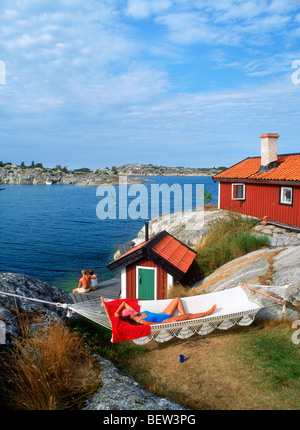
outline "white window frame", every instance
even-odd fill
[[[242,183],[232,183],[232,189],[231,196],[232,200],[245,200],[246,185]],[[236,186],[242,186],[243,190],[242,197],[234,197],[234,187]]]
[[[280,189],[280,204],[291,206],[293,205],[293,189],[292,187],[282,186]],[[290,190],[291,194],[291,200],[289,201],[284,200],[284,190],[286,189]]]

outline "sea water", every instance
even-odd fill
[[[101,197],[96,195],[97,187],[80,187],[73,185],[1,185],[0,198],[0,272],[8,272],[23,273],[59,287],[68,292],[78,285],[82,269],[93,269],[98,276],[100,282],[115,276],[106,268],[107,264],[111,262],[119,244],[135,238],[147,219],[142,218],[134,219],[99,219],[96,210]],[[151,184],[181,184],[203,184],[206,191],[213,194],[211,203],[217,204],[217,186],[210,177],[155,177],[143,177],[150,180],[144,184],[150,192]],[[171,194],[170,212],[172,213],[172,192]],[[149,207],[149,217],[151,212]]]

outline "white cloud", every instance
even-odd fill
[[[213,0],[209,1],[203,0],[196,0],[183,3],[174,1],[172,8],[164,13],[157,13],[155,17],[156,22],[164,26],[167,30],[172,41],[177,43],[190,44],[200,43],[211,44],[216,44],[228,46],[235,46],[246,44],[261,45],[272,41],[273,35],[280,31],[283,36],[289,32],[288,27],[292,22],[291,11],[297,11],[297,0],[293,0],[287,5],[284,0],[276,0],[269,2],[262,0],[240,1],[242,0]],[[149,8],[149,2],[145,2]]]
[[[219,70],[223,70],[229,69],[243,71],[246,76],[255,77],[269,77],[269,82],[272,77],[285,76],[291,74],[291,65],[294,59],[300,57],[300,50],[298,52],[292,52],[288,51],[271,55],[268,52],[254,57],[250,59],[246,56],[243,60],[241,57],[238,61],[232,61],[222,50],[213,50],[211,57],[211,61],[215,63],[215,67]]]
[[[172,40],[177,43],[185,43],[187,44],[202,41],[206,43],[218,43],[218,32],[209,24],[208,19],[198,14],[188,13],[183,13],[177,14],[173,13],[156,18],[156,22],[160,24],[164,24],[168,29]]]
[[[147,18],[152,15],[158,14],[165,11],[170,8],[172,2],[169,0],[128,0],[128,2],[126,10],[126,14],[136,19],[142,19]]]
[[[161,94],[165,93],[169,86],[168,80],[165,72],[163,72],[153,69],[136,66],[133,65],[129,71],[125,73],[106,80],[105,85],[106,83],[107,93],[103,95],[107,100],[108,103],[114,102],[115,103],[126,102],[126,104],[133,103],[142,103],[151,101]]]
[[[45,34],[35,35],[31,36],[27,34],[22,34],[21,36],[13,40],[8,41],[4,41],[3,44],[7,49],[12,50],[19,49],[24,49],[33,48],[37,45],[42,45],[50,43],[53,39],[51,35],[49,34]]]

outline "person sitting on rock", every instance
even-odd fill
[[[93,270],[89,269],[91,270],[88,270],[88,276],[90,280],[90,290],[96,290],[98,287],[99,286],[97,278],[97,274],[94,274]]]
[[[88,275],[86,274],[86,270],[83,269],[81,272],[82,276],[79,281],[79,283],[78,288],[74,289],[73,292],[84,293],[86,293],[90,291],[90,281]]]

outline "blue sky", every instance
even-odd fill
[[[270,132],[279,133],[279,153],[300,152],[300,0],[83,0],[2,0],[0,7],[0,66],[5,64],[5,81],[0,83],[0,124],[1,160],[16,163],[42,162],[44,166],[55,167],[58,163],[71,169],[81,167],[96,168],[137,162],[173,166],[200,167],[229,166],[247,157],[260,155],[260,134]]]

